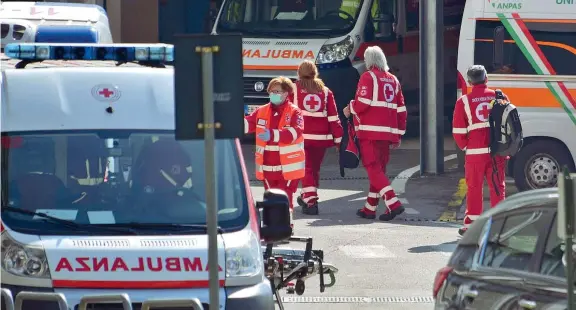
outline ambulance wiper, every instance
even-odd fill
[[[67,227],[77,229],[82,229],[91,228],[89,229],[97,228],[101,230],[111,231],[124,233],[135,234],[135,232],[131,230],[127,229],[117,229],[100,226],[93,225],[89,224],[81,224],[68,220],[64,220],[41,212],[37,212],[24,209],[7,206],[2,206],[2,212],[11,212],[28,215],[35,216],[42,218],[44,221],[53,223],[60,224]]]
[[[207,225],[201,224],[183,224],[161,223],[145,223],[131,222],[129,223],[118,223],[110,225],[116,227],[121,227],[149,229],[167,229],[177,231],[190,231],[206,233],[207,231]],[[222,227],[218,227],[218,233],[223,233]]]

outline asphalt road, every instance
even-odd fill
[[[418,164],[420,160],[418,140],[405,141],[401,149],[393,151],[388,171],[394,187],[406,208],[406,213],[387,223],[371,220],[360,219],[355,216],[355,210],[363,206],[369,185],[363,166],[353,170],[347,170],[346,178],[340,178],[336,151],[327,153],[321,172],[320,191],[320,214],[316,216],[303,216],[297,206],[295,212],[295,233],[299,236],[313,236],[314,248],[325,250],[325,260],[339,268],[336,285],[320,294],[317,278],[306,281],[307,289],[303,296],[282,294],[287,309],[328,309],[432,309],[432,286],[436,271],[445,265],[458,239],[457,228],[460,223],[438,222],[458,184],[459,176],[453,173],[438,177],[420,177]],[[253,176],[253,146],[245,145],[244,150],[255,199],[262,197],[263,187]],[[446,167],[454,165],[456,161],[450,140],[446,138]],[[381,202],[379,213],[384,207]],[[298,248],[304,245],[294,244]]]

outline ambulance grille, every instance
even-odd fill
[[[139,244],[143,247],[164,248],[187,248],[196,246],[197,244],[196,240],[186,239],[182,239],[178,240],[141,240]]]
[[[244,43],[242,44],[247,45],[257,45],[261,46],[264,45],[268,45],[272,42],[269,41],[247,40],[242,42]]]
[[[285,46],[303,46],[308,44],[308,42],[306,41],[279,41],[274,45]]]
[[[116,248],[127,247],[131,246],[128,240],[73,240],[72,243],[73,246],[78,247],[88,248],[93,247],[97,248],[104,247],[108,248],[111,247]]]

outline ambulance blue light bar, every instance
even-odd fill
[[[9,43],[4,48],[4,54],[8,57],[21,60],[33,60],[37,61],[50,60],[77,60],[100,61],[135,62],[172,62],[174,59],[174,49],[173,45],[165,44],[94,44],[50,43]]]

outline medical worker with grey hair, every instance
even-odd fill
[[[390,73],[386,58],[380,47],[374,46],[366,49],[364,56],[367,71],[361,75],[355,98],[343,111],[347,118],[352,114],[360,149],[361,161],[367,172],[370,184],[369,194],[363,208],[357,211],[357,216],[368,219],[375,219],[380,197],[384,202],[387,210],[378,218],[383,221],[390,221],[405,210],[392,188],[389,180],[386,175],[386,167],[390,157],[390,150],[399,147],[402,137],[406,131],[407,113],[400,84],[396,76]]]

